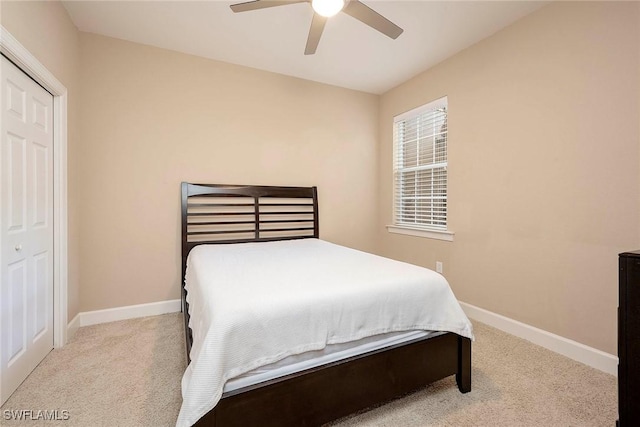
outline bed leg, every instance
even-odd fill
[[[456,375],[456,381],[460,392],[465,393],[471,391],[471,339],[463,337],[458,337],[458,367]]]

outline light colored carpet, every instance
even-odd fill
[[[182,317],[180,313],[110,323],[80,328],[71,341],[61,349],[54,349],[30,375],[2,407],[2,425],[47,426],[164,426],[175,425],[181,401],[180,380],[186,364]],[[5,420],[4,409],[19,410],[69,410],[69,421],[29,421],[17,422]]]
[[[52,351],[3,406],[0,415],[0,424],[10,426],[26,425],[31,426],[174,426],[181,401],[180,380],[185,366],[184,343],[181,314],[169,314],[81,328],[69,344],[63,348]],[[474,322],[477,341],[473,344],[472,392],[464,395],[458,392],[453,377],[438,382],[418,392],[366,412],[338,421],[335,426],[613,426],[617,417],[617,395],[615,378],[482,324]],[[4,410],[68,410],[70,419],[66,421],[9,421],[4,418]]]

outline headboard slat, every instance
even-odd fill
[[[201,216],[217,216],[242,215],[248,215],[255,216],[255,212],[216,212],[214,213],[210,212],[191,212],[193,213],[188,213],[188,217]]]

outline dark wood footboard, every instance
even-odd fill
[[[317,426],[404,395],[417,390],[435,381],[455,375],[460,391],[464,393],[471,390],[471,341],[452,333],[448,333],[436,337],[416,340],[368,353],[257,385],[225,393],[217,406],[200,420],[195,426],[237,427],[256,426]]]

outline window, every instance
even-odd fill
[[[394,161],[393,165],[394,181],[394,225],[389,227],[390,231],[401,232],[397,229],[422,230],[436,233],[427,233],[426,237],[453,239],[436,235],[442,233],[452,236],[447,230],[447,97],[438,100],[403,114],[394,118]]]

